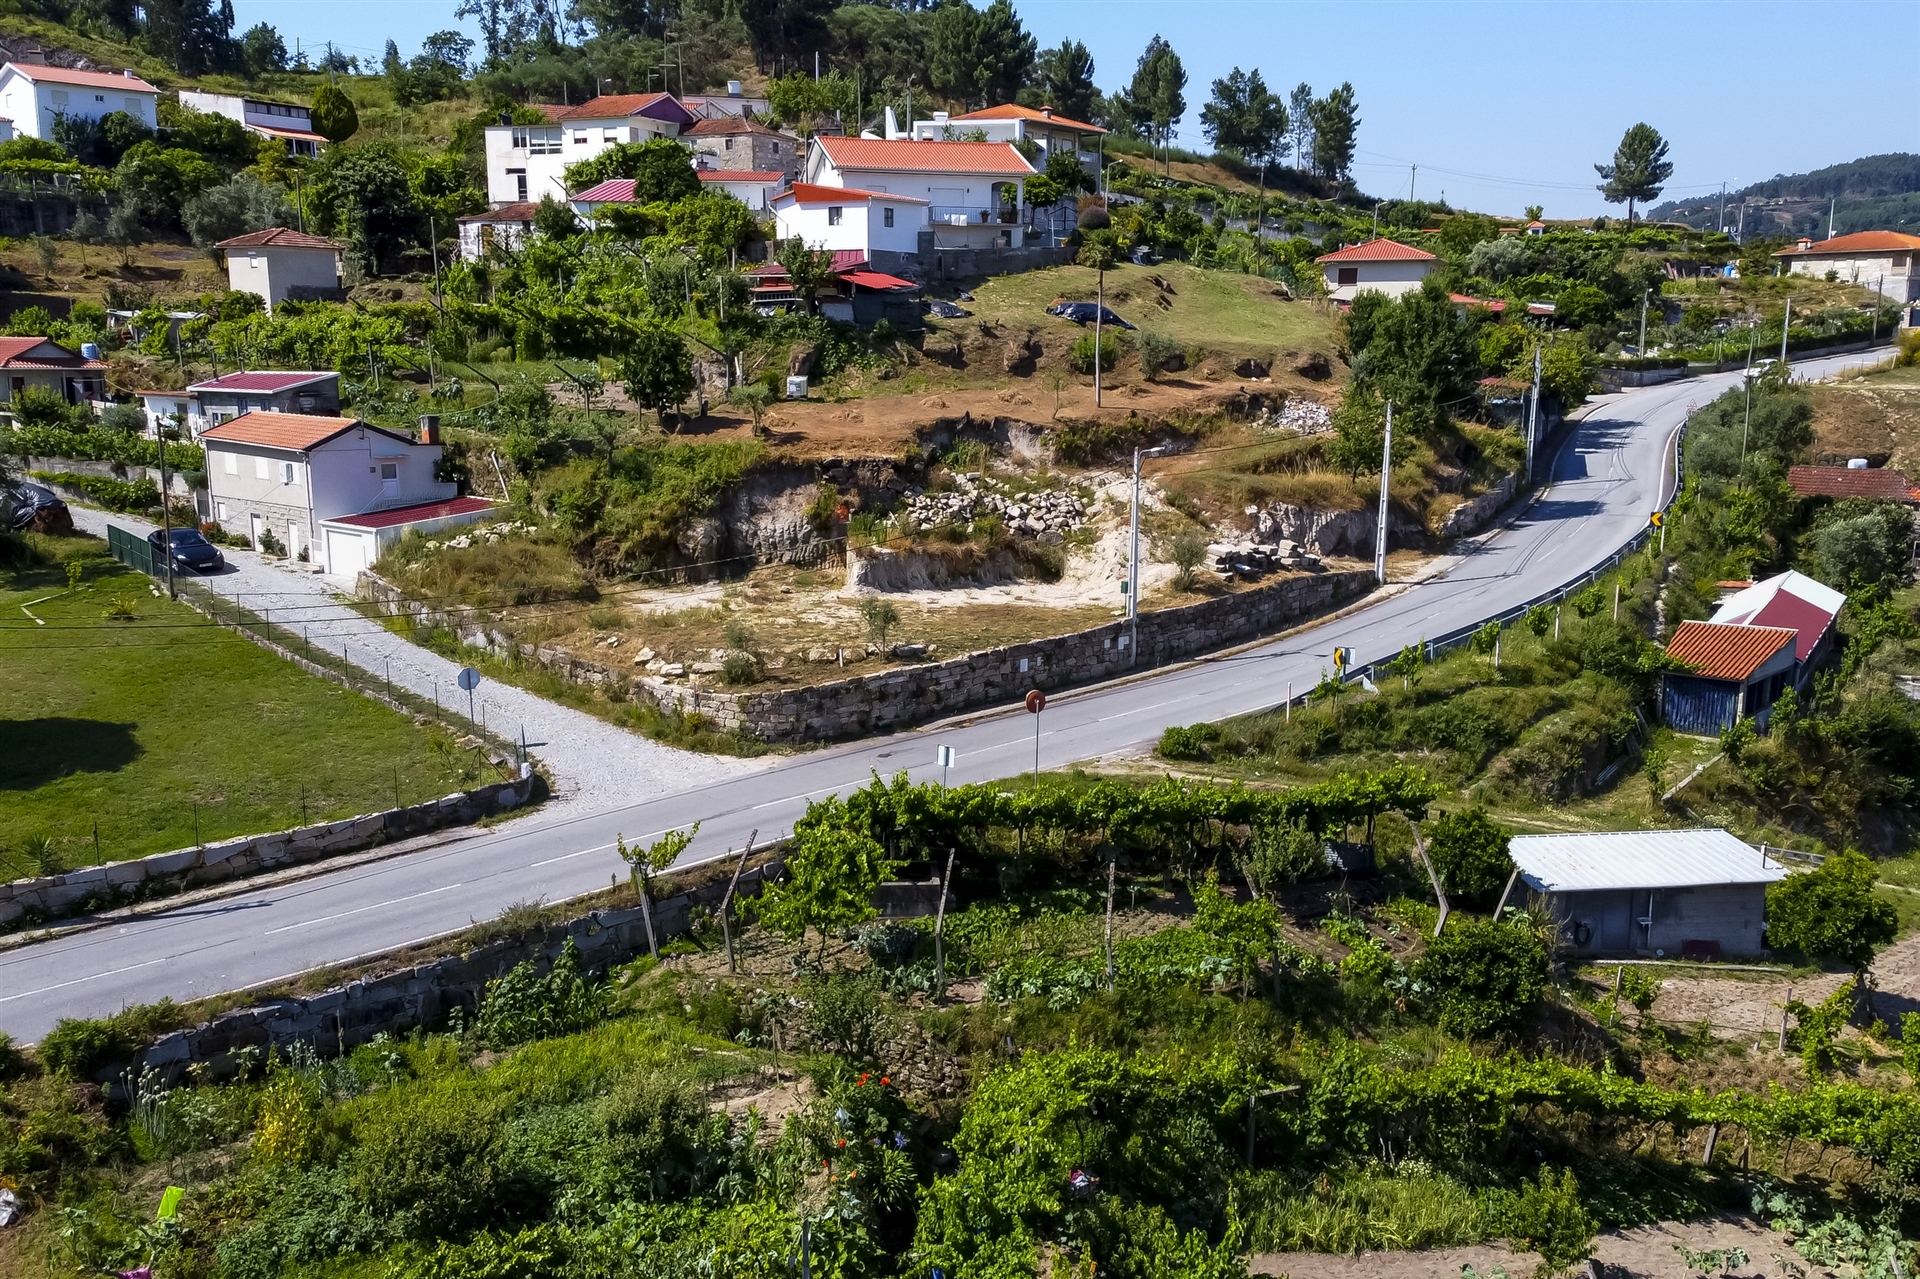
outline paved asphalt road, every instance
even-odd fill
[[[643,841],[699,819],[703,828],[685,860],[700,861],[739,847],[755,828],[763,839],[785,833],[808,801],[907,768],[917,780],[938,779],[935,745],[955,747],[954,783],[989,781],[1034,767],[1035,721],[1017,712],[810,753],[693,790],[674,778],[636,780],[631,804],[598,812],[536,815],[485,837],[80,933],[0,954],[0,1026],[20,1042],[35,1040],[63,1016],[97,1016],[166,995],[182,1000],[232,990],[456,930],[520,901],[563,898],[592,890],[623,869],[612,850],[616,834]],[[1283,701],[1289,680],[1302,692],[1320,678],[1335,645],[1352,646],[1362,663],[1391,656],[1402,646],[1482,619],[1567,581],[1602,561],[1640,529],[1671,487],[1672,439],[1688,412],[1739,381],[1731,373],[1626,393],[1593,409],[1553,459],[1553,482],[1531,509],[1446,573],[1340,618],[1249,651],[1058,699],[1038,720],[1040,765],[1049,769],[1155,739],[1165,727],[1244,714]],[[1807,361],[1796,372],[1815,378],[1878,356]]]

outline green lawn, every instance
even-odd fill
[[[434,732],[352,691],[307,674],[244,639],[210,625],[189,608],[152,596],[145,577],[110,560],[100,539],[31,537],[29,552],[0,569],[0,878],[30,874],[45,855],[62,868],[125,859],[192,845],[206,841],[383,809],[396,802],[413,803],[485,780],[471,755],[434,746]],[[68,590],[66,563],[79,562],[84,574],[78,590]],[[131,620],[109,619],[108,610],[130,606]]]

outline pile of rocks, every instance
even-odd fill
[[[924,531],[957,524],[966,525],[984,516],[997,516],[1010,533],[1038,537],[1050,534],[1057,538],[1086,524],[1087,504],[1071,493],[1049,491],[1015,496],[996,491],[994,482],[963,473],[956,477],[958,487],[952,491],[916,494],[908,499],[903,508],[908,527]]]
[[[477,544],[489,544],[497,542],[502,538],[514,534],[530,534],[536,531],[536,526],[522,521],[510,521],[467,530],[443,542],[430,539],[428,544],[444,546],[453,549],[464,549]]]
[[[1272,571],[1296,571],[1319,572],[1325,569],[1319,557],[1295,542],[1282,540],[1277,546],[1241,541],[1216,543],[1209,546],[1207,562],[1216,578],[1224,583],[1236,579],[1255,580]]]
[[[1331,410],[1326,406],[1305,398],[1290,398],[1277,411],[1269,410],[1261,414],[1254,424],[1258,429],[1286,432],[1301,435],[1312,435],[1332,431]]]

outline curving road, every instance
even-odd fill
[[[527,899],[557,900],[596,889],[623,868],[612,851],[616,834],[647,841],[668,829],[703,823],[684,861],[708,860],[742,844],[756,828],[763,840],[786,832],[808,801],[906,768],[917,780],[938,779],[935,745],[954,747],[953,783],[988,781],[1035,767],[1035,720],[1025,714],[986,712],[965,721],[805,755],[704,785],[679,770],[633,779],[629,804],[588,813],[543,813],[456,844],[235,895],[0,953],[0,1027],[20,1041],[34,1041],[62,1016],[99,1016],[133,1002],[194,998],[240,988],[454,931]],[[1552,458],[1552,481],[1532,506],[1445,572],[1343,616],[1243,652],[1055,699],[1037,723],[1040,766],[1053,768],[1154,740],[1166,726],[1219,719],[1277,705],[1291,684],[1303,692],[1321,676],[1336,645],[1352,646],[1366,662],[1513,607],[1590,569],[1627,541],[1672,490],[1672,438],[1690,410],[1738,383],[1739,374],[1721,374],[1622,394],[1591,409]],[[1815,378],[1882,357],[1868,354],[1805,362],[1795,372]]]

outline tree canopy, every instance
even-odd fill
[[[1643,122],[1631,126],[1624,134],[1611,163],[1594,165],[1603,182],[1597,188],[1610,203],[1627,203],[1629,226],[1633,222],[1636,201],[1645,202],[1657,198],[1673,171],[1673,164],[1667,160],[1669,145],[1653,127]]]

